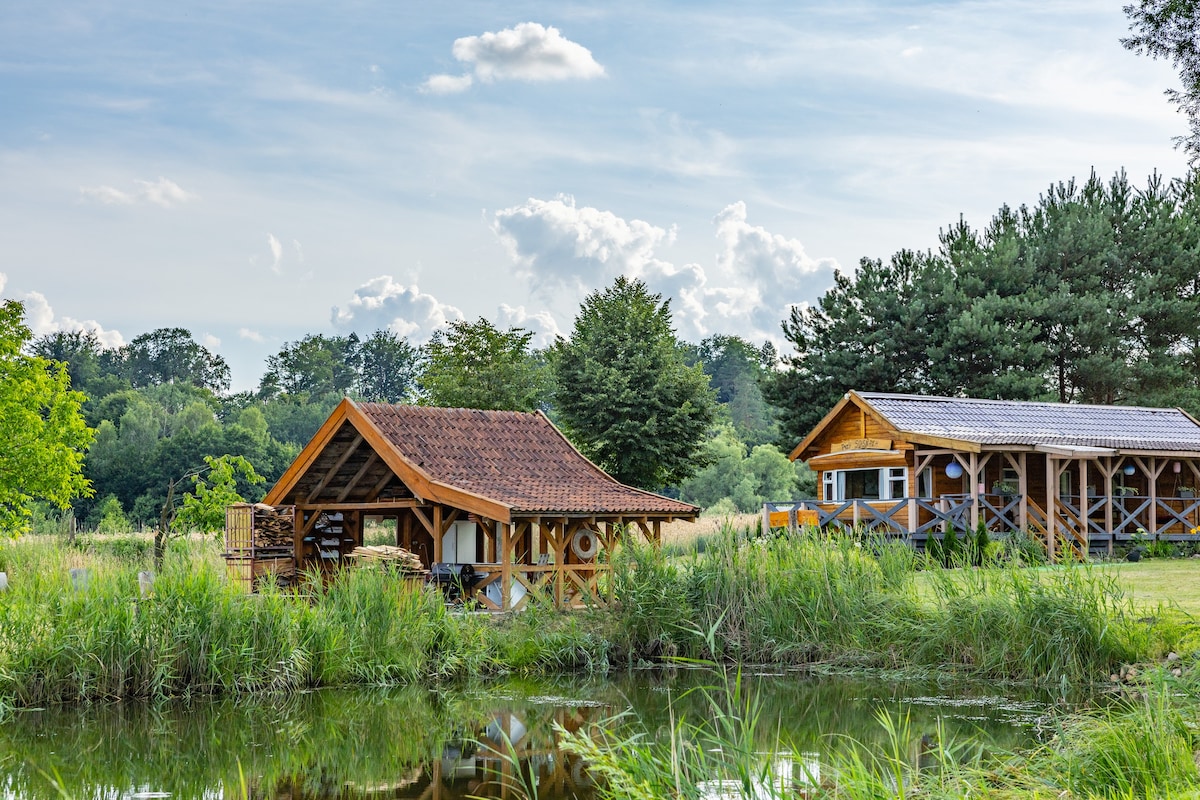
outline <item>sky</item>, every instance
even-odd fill
[[[678,335],[692,342],[719,332],[784,345],[780,325],[792,306],[816,302],[839,270],[904,249],[937,249],[939,232],[961,218],[981,229],[1001,205],[1033,204],[1052,183],[1125,170],[1137,186],[1152,172],[1182,178],[1187,163],[1170,141],[1187,127],[1162,94],[1179,81],[1169,65],[1124,51],[1118,40],[1128,32],[1120,0],[751,2],[344,2],[9,1],[0,8],[0,296],[22,300],[35,334],[87,328],[112,347],[160,327],[183,327],[231,364],[234,391],[256,387],[267,357],[306,335],[395,330],[419,344],[452,320],[483,318],[533,331],[539,346],[569,333],[581,300],[624,273],[669,299]]]

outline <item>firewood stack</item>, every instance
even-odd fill
[[[423,572],[424,568],[419,556],[401,547],[380,545],[376,546],[358,546],[348,556],[358,559],[360,564],[373,563],[384,563],[395,567],[401,571],[416,573]]]
[[[253,506],[254,514],[254,527],[253,532],[254,546],[259,548],[278,547],[290,547],[293,543],[293,512],[291,506],[277,508],[262,503],[258,503]]]

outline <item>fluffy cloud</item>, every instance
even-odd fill
[[[521,205],[499,211],[494,216],[492,228],[519,268],[536,287],[592,290],[621,274],[640,275],[647,270],[666,269],[669,265],[657,262],[654,254],[659,245],[673,241],[674,233],[641,220],[627,221],[610,212],[588,207],[578,208],[573,198],[563,195],[548,201],[531,198]]]
[[[215,352],[221,347],[221,339],[210,333],[206,333],[201,337],[200,344],[211,352]]]
[[[238,330],[238,336],[243,339],[257,343],[263,343],[265,340],[262,334],[258,331],[244,327],[243,327]]]
[[[106,205],[131,205],[147,203],[165,208],[170,208],[194,199],[196,195],[187,191],[169,179],[160,176],[156,181],[134,180],[135,190],[125,191],[109,186],[80,187],[80,194],[86,200],[97,202]]]
[[[121,333],[115,330],[106,330],[95,320],[80,321],[69,317],[57,317],[45,296],[38,292],[28,292],[22,297],[25,307],[25,321],[35,336],[43,336],[61,332],[85,331],[94,334],[101,345],[107,348],[116,348],[124,345],[125,341]],[[0,289],[4,283],[0,279]]]
[[[531,345],[537,348],[543,348],[549,346],[562,332],[553,316],[549,311],[527,312],[524,306],[513,307],[502,303],[498,310],[496,325],[502,329],[517,327],[522,328],[533,333]]]
[[[835,260],[809,258],[800,242],[749,224],[745,203],[738,201],[724,208],[713,220],[719,245],[714,264],[707,269],[699,264],[676,265],[657,256],[658,249],[675,241],[676,232],[641,220],[626,220],[608,211],[577,206],[572,198],[561,197],[548,201],[534,199],[495,214],[491,228],[509,252],[520,273],[542,291],[568,289],[577,293],[600,289],[620,274],[643,280],[651,290],[671,299],[674,320],[680,335],[693,341],[715,333],[739,334],[751,338],[780,340],[779,325],[793,305],[813,302],[831,283]]]
[[[334,326],[341,330],[368,331],[385,328],[419,343],[427,341],[434,331],[447,325],[452,321],[464,318],[462,312],[453,306],[441,303],[431,295],[422,293],[416,285],[408,286],[398,283],[390,276],[385,275],[376,278],[359,287],[344,308],[335,306],[332,310],[331,319]]]
[[[444,74],[432,76],[422,86],[423,91],[434,93],[460,92],[470,87],[475,80],[488,84],[500,80],[549,81],[596,78],[604,75],[604,69],[584,46],[563,37],[558,29],[531,22],[525,22],[506,30],[459,38],[453,43],[452,52],[455,58],[470,67],[473,72],[458,76]]]

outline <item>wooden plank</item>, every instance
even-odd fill
[[[352,510],[371,511],[381,511],[428,507],[424,502],[416,498],[402,498],[398,499],[372,502],[329,503],[311,503],[297,504],[296,508],[306,510],[319,510],[342,511]]]
[[[355,437],[347,448],[324,475],[313,490],[306,497],[306,503],[312,503],[327,486],[332,479],[363,442],[363,436],[357,433]]]
[[[376,501],[382,492],[395,476],[385,464],[385,473],[372,489],[368,493],[365,498],[367,502],[372,502]]]
[[[356,488],[363,478],[375,464],[378,459],[378,455],[373,450],[361,467],[339,493],[335,502],[344,502],[351,492]]]

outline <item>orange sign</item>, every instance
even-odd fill
[[[795,512],[797,519],[797,523],[799,527],[803,527],[810,526],[815,527],[819,526],[819,513],[815,510],[798,510]],[[789,512],[785,511],[777,511],[769,513],[769,524],[771,528],[785,528],[789,526]]]

